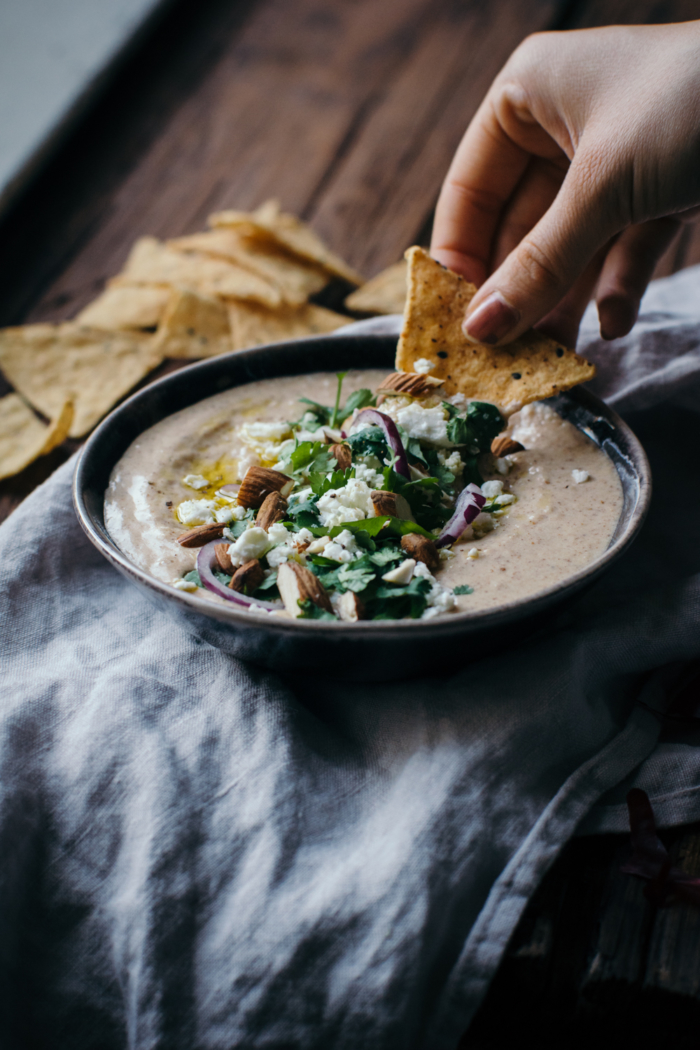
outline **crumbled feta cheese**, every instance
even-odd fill
[[[480,551],[476,548],[471,548],[466,556],[471,559],[477,559],[480,555]]]
[[[290,559],[296,552],[292,547],[287,544],[280,544],[267,552],[266,556],[268,564],[272,570],[277,568],[282,564]]]
[[[494,522],[491,515],[482,511],[471,524],[472,534],[477,538],[494,529]]]
[[[448,561],[456,556],[456,552],[447,547],[439,549],[439,556],[441,561]]]
[[[571,471],[573,480],[576,484],[580,484],[586,482],[590,476],[588,472],[584,470],[575,469]]]
[[[267,532],[270,542],[275,544],[284,543],[289,539],[290,534],[282,522],[276,522],[270,526]]]
[[[396,568],[382,575],[382,579],[387,582],[405,585],[409,583],[413,576],[417,564],[415,559],[406,559]]]
[[[347,550],[336,541],[332,541],[324,547],[323,556],[341,563],[346,564],[354,560],[351,552]]]
[[[311,544],[314,539],[313,533],[311,533],[309,529],[303,528],[296,533],[292,533],[288,542],[296,547],[305,546]]]
[[[196,490],[201,490],[207,488],[209,485],[209,481],[204,476],[195,474],[189,474],[182,479],[182,483],[186,486]]]
[[[513,465],[511,460],[505,457],[495,459],[494,465],[497,472],[503,475],[507,475]]]
[[[187,592],[195,592],[198,588],[196,583],[183,579],[177,579],[173,581],[173,585],[176,589]]]
[[[214,516],[216,522],[225,524],[229,524],[231,521],[236,520],[235,514],[236,508],[232,506],[226,506],[220,508],[215,511]]]
[[[427,441],[435,445],[446,447],[452,447],[453,443],[447,438],[447,422],[445,410],[440,406],[423,408],[417,401],[397,410],[395,417],[397,423],[404,428],[410,438]]]
[[[228,552],[233,564],[238,566],[254,558],[260,558],[266,552],[270,545],[268,534],[261,527],[253,526],[245,531],[230,546]]]
[[[534,402],[521,408],[518,420],[511,433],[512,439],[519,442],[527,449],[534,447],[542,434],[541,428],[545,424],[558,422],[566,427],[566,422],[549,406],[542,402]]]
[[[516,502],[517,497],[514,495],[509,493],[505,493],[498,496],[496,500],[497,504],[504,507]]]
[[[457,476],[461,474],[464,468],[464,464],[458,451],[455,451],[448,455],[445,451],[438,451],[438,461],[449,471]]]
[[[434,363],[428,359],[424,358],[419,358],[414,363],[413,368],[416,373],[424,375],[429,374],[434,365]]]
[[[449,403],[461,411],[465,410],[468,404],[467,399],[463,393],[459,392],[447,399]]]
[[[203,524],[210,524],[215,522],[215,512],[219,509],[216,502],[212,500],[186,500],[179,504],[177,508],[177,516],[182,524],[191,526]]]
[[[355,477],[359,480],[363,480],[372,490],[378,490],[384,488],[384,479],[383,474],[362,463],[357,463],[355,466]]]
[[[340,545],[351,553],[358,553],[360,550],[355,537],[351,531],[348,530],[344,530],[335,538],[335,542],[340,544]]]
[[[487,500],[501,495],[503,491],[503,482],[495,480],[484,482],[481,486],[481,491]]]
[[[373,511],[373,505],[371,499],[371,490],[365,481],[352,477],[345,486],[337,489],[331,489],[318,499],[317,506],[321,522],[325,526],[330,527],[347,522],[361,520],[371,515]]]
[[[431,589],[427,597],[428,606],[422,615],[421,619],[429,619],[446,612],[448,612],[457,607],[457,601],[451,589],[445,588],[438,582],[424,563],[418,562],[415,567],[414,575],[428,580],[431,584]]]
[[[254,422],[243,424],[240,428],[240,434],[243,440],[249,439],[252,442],[257,442],[261,439],[276,441],[280,441],[291,434],[291,428],[287,422]]]

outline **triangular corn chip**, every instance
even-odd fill
[[[296,309],[289,308],[272,311],[246,303],[229,303],[229,315],[233,348],[239,350],[267,343],[330,332],[343,325],[348,324],[350,319],[326,309],[312,304]]]
[[[66,401],[73,401],[75,408],[75,416],[69,432],[71,437],[82,437],[134,386],[159,364],[163,355],[153,347],[153,336],[141,333],[111,333],[70,323],[57,325],[37,324],[0,330],[0,367],[17,391],[48,418],[57,419]]]
[[[22,398],[17,393],[12,393],[0,399],[0,480],[17,474],[39,457],[46,454],[59,445],[66,439],[73,417],[73,406],[69,401],[64,404],[56,419],[48,426],[42,423]]]
[[[99,296],[79,313],[75,319],[76,323],[108,331],[155,328],[159,323],[170,297],[170,288],[154,285],[110,286]]]
[[[135,242],[122,273],[110,282],[110,286],[130,284],[157,284],[189,288],[206,295],[237,298],[258,302],[269,307],[275,307],[281,303],[282,297],[278,288],[258,275],[228,261],[198,252],[183,252],[175,251],[151,237],[142,237]]]
[[[208,221],[211,227],[242,227],[246,234],[272,238],[281,246],[301,258],[319,264],[329,273],[356,285],[363,284],[363,277],[349,266],[338,256],[327,248],[312,228],[293,215],[281,212],[278,201],[271,200],[266,202],[255,211],[251,213],[230,210],[217,213],[211,216]]]
[[[397,349],[396,370],[412,372],[416,361],[426,359],[434,363],[429,374],[443,380],[447,394],[460,392],[469,397],[491,402],[509,411],[518,406],[547,398],[592,378],[596,368],[574,352],[535,330],[530,330],[506,346],[496,347],[469,342],[461,328],[468,305],[477,288],[457,274],[443,267],[419,247],[412,247],[406,253],[408,264],[408,296],[403,327]]]
[[[216,355],[230,351],[232,347],[228,312],[221,300],[203,296],[188,290],[180,290],[171,292],[171,298],[154,341],[154,346],[167,358],[201,358]]]
[[[370,314],[398,314],[404,312],[407,284],[407,264],[405,260],[401,260],[376,275],[345,299],[345,306],[352,311]]]
[[[326,286],[329,280],[328,274],[316,265],[292,256],[280,250],[273,240],[245,236],[243,227],[220,228],[175,239],[167,242],[168,246],[177,251],[196,251],[225,259],[253,272],[277,287],[287,305],[300,306]]]

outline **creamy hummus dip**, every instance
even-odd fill
[[[217,538],[218,561],[212,563],[219,586],[268,603],[249,606],[253,613],[348,619],[430,618],[479,611],[529,597],[575,574],[603,553],[611,541],[622,507],[622,487],[612,462],[591,441],[544,402],[529,405],[504,421],[493,406],[467,401],[461,394],[447,399],[428,377],[420,397],[398,389],[377,390],[388,378],[384,370],[350,371],[342,382],[342,404],[336,376],[329,373],[258,381],[211,397],[165,419],[139,436],[115,466],[105,496],[105,523],[116,544],[134,564],[160,580],[220,602],[226,599],[201,587],[196,560],[202,544]],[[272,477],[276,494],[263,505],[281,507],[274,522],[244,496],[256,477]],[[488,450],[496,434],[519,443],[521,450],[498,456]],[[467,526],[458,515],[456,538],[444,535],[458,503],[468,497]],[[306,572],[313,573],[326,598],[303,588]],[[398,457],[385,428],[393,425],[405,456]],[[296,585],[297,577],[302,590],[290,601],[281,583]],[[181,546],[183,533],[200,546]]]

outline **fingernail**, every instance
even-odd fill
[[[480,304],[474,312],[465,319],[462,328],[467,338],[474,342],[486,343],[491,345],[497,343],[508,335],[520,320],[520,312],[508,303],[499,292],[493,292]]]

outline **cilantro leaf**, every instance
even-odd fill
[[[458,409],[448,401],[442,401],[441,404],[443,408],[448,414],[448,419],[450,420],[458,416]]]
[[[364,590],[368,585],[374,581],[375,576],[375,572],[361,567],[356,567],[357,563],[350,563],[342,567],[338,572],[338,581],[348,590],[358,593]]]
[[[431,588],[430,582],[423,577],[415,577],[406,585],[393,585],[384,583],[378,587],[374,598],[368,605],[368,611],[371,619],[400,619],[408,616],[416,619],[420,617],[427,607],[427,595]]]
[[[456,415],[447,422],[446,429],[449,440],[456,445],[467,445],[471,447],[477,444],[477,435],[469,425],[466,419],[458,415]]]
[[[475,437],[475,442],[481,452],[489,451],[492,440],[503,430],[506,422],[496,406],[490,403],[473,401],[469,405],[467,411],[467,420]]]
[[[432,540],[435,536],[415,522],[388,516],[378,516],[351,522],[343,523],[332,528],[328,534],[333,538],[346,529],[356,535],[366,533],[373,538],[382,532],[382,537],[391,535],[402,536],[408,533],[416,533],[426,536]]]
[[[267,577],[263,581],[258,587],[255,592],[256,595],[264,593],[269,597],[269,592],[277,590],[277,573],[273,572]],[[272,596],[278,596],[278,591],[276,595]]]
[[[202,584],[200,576],[196,569],[190,571],[184,575],[183,579],[188,582],[196,584],[197,587],[201,588]]]
[[[336,621],[337,617],[333,614],[321,608],[309,599],[301,600],[297,602],[302,612],[299,618],[317,620]]]
[[[375,404],[375,399],[370,389],[363,388],[356,391],[349,396],[343,410],[343,419],[350,415],[356,409],[361,409]]]
[[[375,565],[382,568],[388,566],[391,562],[404,560],[404,554],[401,549],[387,544],[369,555],[370,561]]]
[[[353,456],[374,456],[382,462],[389,456],[388,446],[382,430],[378,427],[369,427],[349,436],[347,440],[351,447]]]
[[[337,424],[340,405],[340,400],[343,381],[347,374],[347,372],[340,372],[336,374],[338,380],[335,404],[333,410],[330,421],[331,427],[335,428]]]
[[[305,397],[300,397],[299,401],[309,406],[311,410],[311,414],[316,417],[316,427],[305,426],[305,429],[313,430],[319,428],[320,426],[329,424],[332,412],[330,408],[313,401]]]
[[[471,586],[465,584],[454,587],[453,592],[456,595],[465,595],[472,594],[474,590]]]
[[[328,477],[326,474],[313,472],[309,476],[309,482],[315,495],[319,497],[323,495],[331,489],[337,489],[345,486],[350,479],[355,477],[355,468],[351,467],[344,471],[340,470],[335,470]]]
[[[290,460],[293,472],[306,474],[315,473],[326,473],[331,470],[336,462],[328,450],[329,446],[322,442],[313,442],[307,441],[297,444],[290,456]]]

